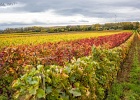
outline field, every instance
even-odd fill
[[[0,99],[5,100],[10,99],[14,99],[21,100],[19,99],[30,100],[35,100],[39,99],[50,100],[103,100],[107,99],[110,100],[115,100],[111,87],[113,88],[112,84],[118,80],[116,79],[118,75],[122,69],[121,65],[127,61],[127,56],[129,52],[132,48],[133,43],[135,44],[134,40],[138,41],[138,36],[140,37],[137,33],[133,34],[129,31],[103,31],[99,32],[79,32],[52,34],[44,34],[46,33],[34,34],[29,33],[23,34],[4,34],[0,35],[1,42],[0,43],[0,78]],[[134,45],[137,51],[134,56],[136,56],[134,61],[137,66],[137,60],[138,50],[138,46]],[[123,98],[128,98],[124,96]],[[133,61],[133,57],[131,60]]]
[[[99,32],[98,31],[96,32],[76,32],[56,33],[51,34],[43,33],[37,34],[39,33],[35,34],[37,33],[20,33],[4,34],[0,34],[0,48],[2,48],[6,46],[16,45],[29,44],[33,44],[33,45],[41,43],[40,44],[47,42],[52,42],[67,41],[78,39],[86,38],[95,37],[107,35],[109,35],[122,32],[128,32],[126,31],[109,31],[101,32],[103,31]]]

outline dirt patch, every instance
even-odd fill
[[[138,52],[139,50],[138,54],[138,58],[140,63],[140,40],[139,38],[138,40],[139,42],[137,43],[138,47]]]
[[[135,35],[134,38],[134,40],[131,46],[128,54],[126,59],[121,66],[121,68],[119,72],[118,73],[118,77],[117,78],[118,82],[128,82],[129,80],[129,73],[130,73],[133,61],[134,53],[136,50],[136,48],[135,48],[138,43],[139,45],[137,46],[140,46],[140,42],[137,35]]]

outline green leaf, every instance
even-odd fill
[[[29,89],[29,93],[33,95],[37,94],[36,93],[36,91],[37,89],[33,87],[30,87]]]
[[[32,82],[32,78],[33,77],[29,76],[26,78],[26,82],[28,82],[30,84]]]
[[[14,81],[13,82],[12,87],[16,87],[20,86],[20,80],[19,79]]]
[[[75,82],[75,76],[71,76],[73,77],[70,77],[70,81],[73,82]]]
[[[74,97],[81,96],[81,91],[80,93],[79,89],[75,88],[72,88],[72,89],[68,91],[72,94],[73,94]]]
[[[52,83],[52,80],[48,77],[46,77],[46,82],[48,83]]]
[[[43,69],[43,65],[38,65],[37,68],[39,70]]]
[[[66,67],[65,69],[66,73],[70,74],[69,73],[71,72],[71,68],[70,67]]]
[[[63,98],[59,98],[58,100],[63,100]]]
[[[104,95],[104,89],[100,87],[98,90],[98,91],[100,95]]]
[[[32,81],[28,84],[32,84],[33,85],[39,83],[37,80],[34,80]]]
[[[18,90],[15,94],[14,92],[14,98],[18,99],[17,98],[19,97],[20,93]]]
[[[48,94],[52,92],[52,87],[50,86],[48,86],[46,90],[47,95]]]
[[[77,82],[73,84],[75,85],[74,86],[78,88],[79,88],[80,84],[81,83]]]
[[[45,91],[42,89],[38,89],[37,92],[37,97],[40,98],[45,98]]]

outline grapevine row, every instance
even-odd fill
[[[52,65],[43,67],[43,65],[38,65],[37,68],[31,65],[25,66],[25,72],[26,72],[22,77],[17,79],[18,80],[14,81],[12,86],[16,89],[15,95],[15,99],[27,99],[29,98],[35,100],[41,98],[43,98],[49,100],[103,100],[106,98],[106,94],[114,80],[116,79],[118,70],[120,69],[120,65],[122,61],[126,58],[125,57],[128,52],[130,47],[133,40],[134,34],[129,40],[119,46],[112,49],[97,48],[93,46],[92,49],[92,55],[76,59],[72,59],[72,62],[67,64],[64,66]]]

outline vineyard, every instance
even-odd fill
[[[112,90],[111,88],[113,84],[117,77],[123,63],[126,59],[132,44],[136,35],[129,32],[121,32],[117,33],[108,33],[108,35],[104,35],[107,33],[96,34],[89,33],[81,34],[61,34],[63,35],[58,34],[46,36],[47,35],[24,35],[21,37],[19,34],[8,36],[1,35],[0,38],[3,39],[0,45],[0,100],[61,100],[103,100],[107,99],[108,92]]]
[[[68,32],[57,34],[49,34],[43,33],[39,34],[29,33],[20,33],[4,34],[0,34],[0,40],[1,40],[0,44],[0,48],[2,48],[6,46],[17,45],[21,45],[25,44],[28,45],[34,44],[32,45],[39,44],[40,44],[48,42],[52,42],[67,41],[78,39],[80,39],[94,37],[109,35],[115,34],[123,32],[129,32],[127,31],[110,31],[100,32],[96,31],[98,32],[73,32],[69,33],[71,32],[66,33]]]

